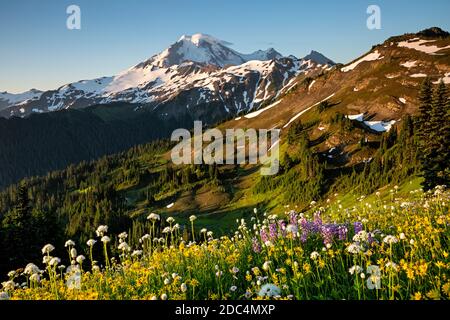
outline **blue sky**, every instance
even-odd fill
[[[182,34],[206,33],[233,43],[233,48],[244,53],[273,47],[285,55],[292,54],[300,57],[305,55],[312,49],[319,51],[336,61],[345,63],[367,51],[375,44],[380,43],[390,36],[410,32],[415,32],[431,26],[437,26],[450,31],[450,0],[419,1],[415,0],[345,0],[341,1],[331,0],[271,0],[130,0],[126,1],[112,0],[30,0],[0,1],[0,91],[19,92],[32,88],[51,89],[69,82],[115,74],[161,51],[177,40]],[[80,5],[83,25],[81,30],[67,30],[66,25],[66,7],[71,4]],[[372,4],[380,5],[382,17],[382,30],[371,30],[366,28],[366,8]]]

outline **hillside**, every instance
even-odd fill
[[[233,117],[217,126],[221,130],[232,128],[281,128],[281,171],[274,177],[261,177],[257,165],[232,165],[210,166],[204,165],[174,166],[170,160],[170,151],[174,143],[164,140],[134,147],[127,151],[90,162],[85,162],[36,178],[25,179],[22,183],[6,188],[0,195],[0,213],[4,242],[9,244],[0,255],[5,257],[2,268],[38,259],[39,248],[49,241],[62,247],[64,239],[70,238],[84,244],[93,235],[96,225],[108,224],[111,234],[129,230],[129,244],[136,247],[142,234],[150,227],[146,219],[150,212],[158,213],[163,219],[157,230],[161,233],[167,225],[165,218],[174,216],[179,224],[181,235],[186,239],[200,234],[190,231],[189,215],[196,214],[196,228],[207,228],[217,235],[228,234],[237,219],[251,220],[254,210],[282,216],[288,208],[301,212],[309,211],[311,207],[344,203],[349,207],[359,202],[361,196],[375,196],[377,192],[384,193],[398,185],[406,198],[413,187],[418,188],[421,169],[420,159],[419,92],[423,79],[411,76],[419,72],[432,76],[432,81],[445,80],[449,65],[450,39],[434,31],[389,39],[347,66],[338,65],[327,71],[304,73],[295,77],[289,88],[269,105],[262,106],[259,110]],[[30,233],[26,241],[15,241],[16,230],[9,229],[17,219],[17,210],[30,213],[26,221],[35,227],[37,233]],[[98,107],[83,112],[101,113],[106,109]],[[115,113],[102,113],[102,117],[108,116],[110,121],[115,119]],[[23,256],[16,256],[10,252],[23,252]]]

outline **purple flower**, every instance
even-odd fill
[[[304,218],[301,218],[300,221],[301,235],[300,239],[302,242],[306,242],[309,234],[310,232],[310,225],[308,221]]]
[[[261,241],[264,243],[269,240],[268,234],[267,233],[265,229],[261,229],[260,233]]]
[[[295,211],[290,211],[289,216],[289,220],[290,224],[295,225],[297,225],[297,219],[298,217]]]
[[[323,239],[324,245],[331,244],[333,240],[334,230],[334,225],[325,225],[324,227],[323,225],[321,232]]]
[[[275,223],[271,223],[269,226],[269,235],[271,240],[273,240],[277,238],[277,225]]]
[[[323,223],[321,218],[320,215],[321,214],[320,211],[319,211],[314,214],[313,231],[316,233],[320,232],[322,227],[322,223]]]
[[[354,225],[354,233],[357,234],[361,231],[363,230],[363,224],[360,222],[355,222]]]
[[[345,225],[342,225],[338,226],[338,239],[341,241],[343,241],[347,239],[347,235],[348,231],[347,227]]]
[[[286,237],[286,222],[281,220],[277,222],[279,223],[278,224],[279,230],[280,230],[283,237]]]
[[[256,253],[260,253],[261,251],[261,245],[256,237],[252,239],[252,247],[254,252]]]

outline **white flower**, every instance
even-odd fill
[[[180,229],[180,225],[178,223],[176,224],[172,227],[172,231],[175,231]]]
[[[272,247],[273,245],[273,243],[269,240],[267,241],[263,244],[267,247]]]
[[[128,236],[129,235],[125,232],[121,232],[123,233],[120,233],[118,237],[120,238],[118,239],[126,239]]]
[[[164,280],[164,284],[167,285],[169,285],[171,281],[169,281],[171,280],[167,278]]]
[[[53,257],[49,256],[44,256],[43,258],[43,262],[44,264],[48,264],[51,260]]]
[[[53,266],[57,266],[61,261],[58,257],[55,257],[51,259],[49,263],[49,265]]]
[[[261,289],[258,294],[261,297],[270,297],[277,296],[281,294],[281,289],[275,285],[273,284],[266,284],[262,286]]]
[[[75,259],[77,256],[77,250],[74,248],[73,247],[70,251],[71,258]]]
[[[257,212],[257,208],[254,208],[253,210],[256,215]]]
[[[398,242],[398,240],[395,236],[389,235],[387,235],[383,240],[383,242],[389,244],[393,244]]]
[[[53,245],[49,244],[45,245],[42,249],[42,254],[48,254],[54,250],[56,248]]]
[[[97,241],[93,239],[91,239],[87,241],[87,245],[90,247],[94,246],[94,245]]]
[[[105,225],[101,225],[97,228],[96,233],[98,237],[103,237],[106,232],[107,234],[108,228],[109,227]]]
[[[180,288],[183,293],[187,291],[187,285],[184,283],[182,283]]]
[[[40,277],[38,273],[33,273],[35,274],[31,275],[29,279],[30,279],[30,281],[39,283],[40,281]]]
[[[169,227],[165,227],[162,232],[163,233],[170,233],[171,232],[171,228]]]
[[[134,250],[132,254],[130,255],[133,257],[142,255],[143,251],[141,250]]]
[[[7,292],[0,292],[0,301],[5,300],[9,300],[10,298]]]
[[[170,224],[176,221],[175,220],[173,217],[168,217],[166,220],[166,222]]]
[[[270,267],[271,261],[265,261],[262,267],[264,269],[262,270],[268,271]]]
[[[200,233],[203,233],[201,234],[206,233],[207,233],[207,229],[206,228],[202,228],[200,231]]]
[[[386,267],[387,269],[391,269],[395,271],[399,270],[398,269],[398,265],[396,263],[388,261],[390,262],[386,263]]]
[[[92,268],[92,271],[95,272],[99,272],[100,271],[100,267],[96,265],[95,264]]]
[[[151,299],[152,300],[157,300],[157,297],[156,296],[152,296]]]
[[[350,244],[346,249],[349,253],[353,254],[357,254],[361,252],[362,250],[362,249],[358,244],[352,243],[354,244]]]
[[[358,274],[362,272],[362,268],[360,266],[356,265],[354,266],[349,269],[349,273],[352,275],[354,274]]]
[[[155,213],[151,213],[147,218],[148,220],[157,221],[155,220],[160,220],[160,216],[159,215]]]
[[[11,272],[7,272],[9,273],[7,274],[9,278],[13,278],[16,274],[16,271],[9,271]]]
[[[297,226],[290,224],[286,227],[286,231],[295,235],[298,231],[298,230]]]
[[[110,242],[110,238],[107,236],[103,236],[101,239],[101,240],[103,243],[107,243]]]
[[[361,273],[360,276],[363,280],[365,278],[365,274],[363,273]]]
[[[413,245],[415,242],[413,239],[410,239],[410,245]]]
[[[124,251],[130,251],[131,249],[129,245],[125,242],[123,242],[119,244],[118,249]]]
[[[15,287],[15,282],[11,280],[8,280],[10,281],[2,282],[2,286],[5,291],[13,291]]]
[[[196,220],[198,218],[194,215],[191,215],[189,218],[190,222],[192,222]]]
[[[236,274],[237,273],[239,272],[239,268],[238,268],[234,266],[232,269],[232,273]]]
[[[31,263],[27,264],[27,265],[24,270],[24,273],[28,275],[31,275],[35,273],[39,273],[40,271],[40,270],[35,264]]]
[[[86,258],[82,255],[80,255],[77,257],[76,258],[77,263],[82,264],[85,259]]]
[[[172,273],[171,275],[172,279],[176,279],[178,276],[178,274],[176,273]]]
[[[405,240],[406,238],[405,234],[404,233],[400,233],[399,237],[401,240]]]
[[[75,242],[71,240],[67,240],[65,243],[65,247],[70,247],[75,246]]]
[[[161,295],[161,300],[167,300],[168,298],[167,293],[166,295],[165,293]]]
[[[216,272],[216,277],[220,277],[223,273],[223,272],[219,270],[219,271]]]
[[[230,289],[230,291],[235,292],[237,290],[237,286],[232,286]]]
[[[213,236],[213,232],[212,231],[208,231],[207,234],[208,237],[212,237]]]
[[[313,260],[315,260],[320,257],[320,254],[316,251],[315,251],[311,253],[310,258]]]
[[[365,231],[363,230],[359,232],[353,237],[353,241],[358,242],[367,242],[369,237],[369,234]]]

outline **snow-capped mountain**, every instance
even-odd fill
[[[28,100],[34,100],[39,99],[43,92],[36,89],[31,89],[31,90],[21,93],[16,94],[5,92],[0,92],[0,110],[7,108],[7,107],[19,104]]]
[[[204,34],[196,34],[191,36],[184,35],[178,41],[162,52],[114,76],[80,81],[68,84],[54,90],[39,93],[27,98],[4,100],[4,108],[0,107],[0,116],[26,116],[32,113],[40,113],[72,108],[82,108],[97,104],[106,104],[114,102],[124,102],[137,104],[137,108],[148,108],[157,112],[163,117],[187,112],[197,114],[205,111],[196,109],[199,105],[203,108],[211,104],[222,110],[208,110],[217,114],[218,119],[230,113],[233,115],[248,112],[275,98],[284,90],[288,89],[293,79],[301,73],[331,67],[335,62],[314,51],[302,60],[293,56],[285,57],[273,49],[260,50],[250,54],[242,54],[228,47],[229,43]]]
[[[195,62],[222,67],[229,65],[238,65],[253,60],[270,60],[280,58],[283,56],[272,48],[265,51],[260,50],[250,54],[242,54],[228,47],[231,43],[217,39],[209,35],[203,34],[195,34],[191,36],[184,35],[175,43],[161,53],[149,59],[143,64],[151,64],[160,67],[169,67],[174,65],[178,65],[186,61],[190,61]]]

